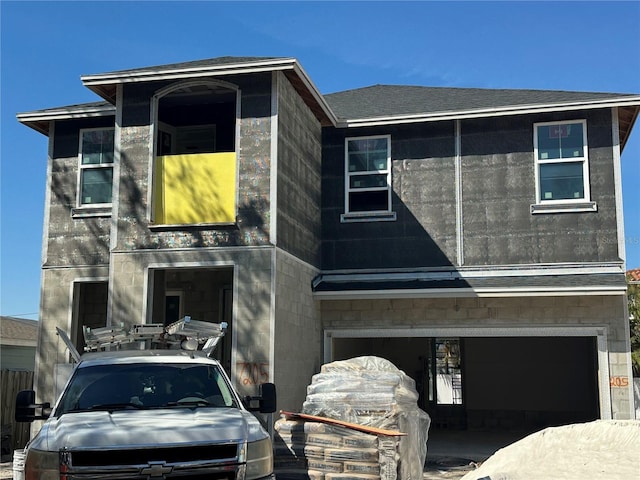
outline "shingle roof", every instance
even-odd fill
[[[38,321],[12,317],[2,316],[0,319],[0,343],[4,345],[13,345],[36,346],[38,333]]]
[[[492,110],[520,106],[554,105],[566,103],[603,101],[624,98],[638,98],[635,94],[602,93],[546,90],[520,90],[469,88],[432,87],[397,85],[376,85],[355,89],[324,95],[325,99],[339,119],[358,119],[468,111],[479,110]]]
[[[131,69],[119,70],[101,74],[102,75],[125,75],[144,72],[149,72],[169,70],[179,70],[202,67],[217,66],[252,63],[284,59],[287,57],[248,57],[225,56],[213,58],[168,64],[148,66]]]
[[[626,273],[627,279],[631,282],[636,283],[640,283],[640,268],[635,268],[637,269],[632,269],[627,271]]]

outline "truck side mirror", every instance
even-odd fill
[[[35,391],[31,390],[23,390],[17,394],[16,398],[15,421],[20,422],[30,423],[36,420],[41,420],[49,418],[51,412],[50,409],[50,403],[35,404]],[[40,414],[36,416],[36,409],[40,409]]]
[[[272,383],[265,383],[260,385],[260,391],[258,396],[247,396],[243,398],[243,402],[248,411],[258,411],[261,413],[272,413],[276,411],[276,386]],[[257,401],[259,402],[257,407],[252,406],[252,402]]]
[[[260,413],[272,413],[276,411],[276,405],[277,401],[276,390],[275,384],[271,383],[263,383],[260,388]]]

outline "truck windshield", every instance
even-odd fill
[[[209,407],[237,407],[236,400],[222,373],[218,367],[212,365],[196,364],[157,364],[141,363],[139,364],[113,364],[87,367],[77,369],[61,399],[55,415],[60,416],[69,412],[100,410],[163,408],[186,406]]]

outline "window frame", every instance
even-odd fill
[[[111,207],[113,203],[113,186],[115,167],[115,127],[97,127],[93,128],[83,128],[79,130],[78,166],[77,189],[76,208],[81,209],[93,209],[103,207]],[[109,131],[113,131],[114,143],[113,161],[107,163],[83,164],[83,150],[84,136],[85,132],[98,131]],[[83,174],[85,170],[104,170],[110,168],[112,173],[111,192],[111,202],[93,203],[83,203],[82,199],[83,181]]]
[[[344,143],[344,212],[341,216],[341,222],[376,221],[392,221],[396,219],[396,215],[392,208],[392,169],[391,146],[391,134],[384,134],[382,135],[375,135],[346,137]],[[367,140],[373,140],[376,139],[384,139],[386,142],[386,169],[380,169],[350,172],[349,168],[349,143],[354,141]],[[375,192],[378,191],[387,192],[387,208],[383,210],[369,210],[363,211],[355,210],[350,210],[350,194],[356,192]],[[365,176],[368,175],[386,175],[386,186],[382,187],[351,187],[351,178],[354,176]]]
[[[538,206],[552,207],[553,206],[576,206],[580,204],[591,204],[589,173],[589,164],[587,126],[586,118],[569,120],[542,122],[534,123],[533,128],[534,132],[534,152],[536,201]],[[544,199],[541,189],[541,178],[540,171],[542,165],[565,164],[568,163],[582,163],[583,196],[579,198],[555,199]],[[572,125],[578,124],[582,125],[582,156],[576,157],[564,157],[549,159],[539,159],[539,127],[557,125]]]

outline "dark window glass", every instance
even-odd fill
[[[541,200],[584,199],[583,162],[567,162],[565,163],[549,163],[540,165],[540,188]]]

